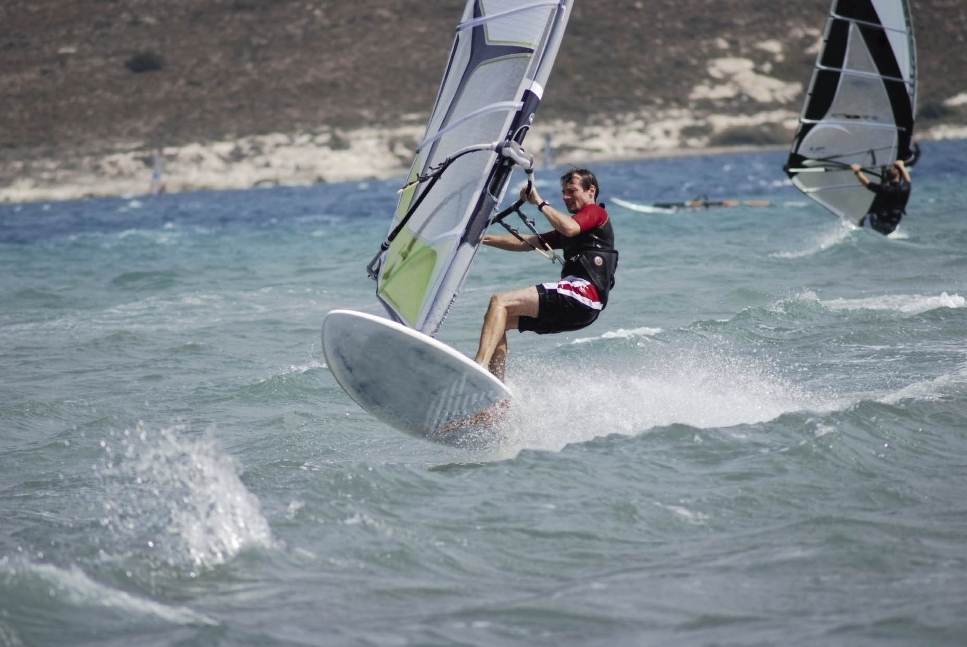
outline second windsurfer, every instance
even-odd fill
[[[905,214],[905,208],[911,192],[911,178],[903,160],[896,160],[883,174],[884,183],[872,182],[862,171],[862,167],[856,163],[850,166],[860,183],[876,195],[865,217],[860,221],[860,225],[868,220],[871,228],[885,235],[892,233],[897,227],[900,221]]]

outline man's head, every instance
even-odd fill
[[[561,183],[563,200],[569,212],[576,213],[585,206],[596,203],[600,190],[597,180],[593,173],[586,169],[571,169],[561,176]]]
[[[891,165],[891,166],[885,168],[883,175],[884,179],[888,182],[895,183],[900,180],[900,174],[899,169],[895,166]]]

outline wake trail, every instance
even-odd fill
[[[798,259],[814,255],[842,244],[850,239],[854,231],[861,229],[845,221],[839,221],[834,229],[823,232],[814,238],[807,247],[798,250],[770,253],[771,258]]]

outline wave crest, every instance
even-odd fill
[[[127,430],[114,442],[101,441],[106,457],[99,471],[106,482],[102,524],[110,529],[125,546],[159,556],[162,561],[172,566],[187,565],[209,567],[223,563],[248,546],[272,546],[272,539],[268,523],[262,515],[258,499],[247,490],[239,478],[235,461],[221,452],[210,436],[194,437],[187,434],[185,428],[179,426],[152,432],[139,423],[134,430]]]

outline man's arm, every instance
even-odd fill
[[[488,246],[508,251],[532,251],[535,247],[540,248],[544,248],[537,236],[533,235],[524,235],[522,241],[511,235],[499,235],[485,234],[482,240],[482,244]]]
[[[580,225],[570,216],[562,213],[544,201],[537,191],[536,187],[532,186],[530,194],[525,197],[522,189],[521,196],[525,198],[529,203],[536,205],[544,204],[543,208],[539,206],[539,210],[547,219],[553,228],[562,235],[569,238],[577,235],[581,233]]]

